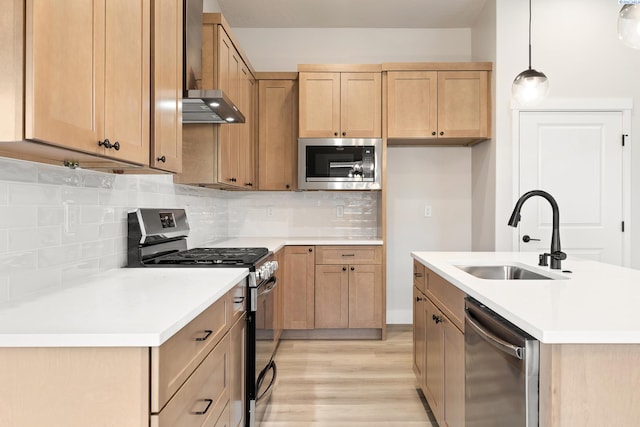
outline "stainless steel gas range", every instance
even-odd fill
[[[274,323],[274,291],[278,283],[274,274],[279,264],[273,260],[273,254],[265,247],[243,248],[206,247],[187,249],[189,226],[185,209],[163,209],[141,208],[128,213],[128,246],[127,263],[128,267],[212,268],[247,268],[249,272],[246,288],[236,292],[236,303],[244,305],[247,315],[245,375],[245,402],[231,402],[231,423],[233,427],[242,426],[259,427],[264,409],[276,381],[277,371],[274,359],[279,334]],[[244,295],[249,295],[248,301]]]

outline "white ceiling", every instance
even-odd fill
[[[264,28],[469,28],[474,24],[486,0],[217,0],[220,8],[231,27]]]

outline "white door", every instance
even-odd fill
[[[520,112],[519,138],[520,148],[519,163],[520,177],[519,184],[520,196],[529,190],[538,189],[549,192],[558,202],[560,217],[560,238],[562,250],[570,257],[575,256],[619,265],[623,265],[623,179],[622,112],[557,112],[539,111],[535,112]],[[549,252],[551,235],[552,211],[550,204],[542,197],[533,197],[523,204],[519,229],[519,250],[526,251]],[[523,241],[525,235],[538,240]]]

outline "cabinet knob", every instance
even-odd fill
[[[440,136],[444,135],[444,133],[442,130],[439,134]]]
[[[414,272],[414,277],[422,277],[423,275],[422,273],[418,272]]]
[[[229,178],[228,181],[232,182],[236,182],[237,181],[236,178]]]
[[[350,267],[350,270],[353,271],[355,270],[355,267],[351,266],[353,267]]]
[[[342,136],[346,136],[347,135],[346,132],[342,132]]]
[[[253,186],[252,182],[247,182],[249,183],[245,183],[245,187],[246,186],[252,187]]]
[[[424,300],[424,298],[420,297],[416,297],[416,302],[419,302]]]
[[[162,156],[158,158],[157,157],[157,161],[164,163],[166,162],[166,156],[162,155],[164,156]]]
[[[120,145],[118,141],[117,141],[113,144],[113,148],[117,151],[119,151],[120,147]]]
[[[432,320],[437,324],[442,322],[443,321],[441,317],[434,314],[433,316],[432,314]]]
[[[435,136],[436,134],[436,133],[434,130],[432,133],[432,136]]]
[[[334,136],[338,137],[337,136],[340,134],[338,132],[334,132]]]
[[[109,149],[113,147],[112,146],[108,138],[105,138],[104,141],[98,141],[98,145],[100,146],[104,146],[105,149]]]
[[[290,189],[290,184],[286,184],[285,187],[286,189]]]
[[[346,267],[342,267],[342,271],[346,271],[348,269]]]
[[[309,247],[308,252],[313,252],[313,250],[314,249],[310,248]]]

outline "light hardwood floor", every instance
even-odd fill
[[[412,330],[410,325],[388,326],[386,341],[315,341],[289,340],[281,341],[276,358],[278,369],[278,381],[267,408],[264,427],[401,427],[438,427],[419,391],[412,368]]]

